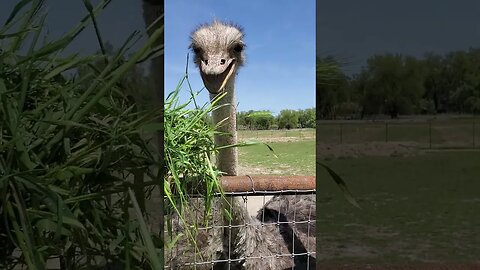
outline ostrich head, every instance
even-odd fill
[[[221,133],[215,134],[215,145],[222,146],[234,145],[237,143],[236,124],[236,105],[234,89],[234,84],[236,73],[245,60],[243,39],[244,35],[240,28],[231,24],[214,21],[212,23],[201,26],[191,34],[191,43],[190,47],[194,53],[194,61],[199,69],[204,85],[210,93],[211,101],[215,100],[219,93],[227,92],[221,100],[217,100],[219,107],[211,113],[214,123],[220,124],[217,130]],[[217,156],[217,165],[220,170],[228,175],[237,175],[238,152],[235,147],[220,149]]]
[[[244,49],[245,45],[243,41],[244,34],[240,28],[231,24],[214,21],[213,23],[201,26],[191,34],[191,43],[190,47],[194,53],[194,62],[198,67],[205,86],[211,94],[219,94],[231,79],[233,83],[236,73],[245,60]]]

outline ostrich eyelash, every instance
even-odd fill
[[[193,52],[196,54],[200,53],[201,51],[202,50],[198,47],[192,47]]]
[[[233,48],[234,51],[237,52],[242,52],[243,48],[244,50],[244,45],[240,44],[236,44]]]

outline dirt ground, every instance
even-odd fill
[[[382,156],[380,157],[411,156],[422,154],[425,152],[419,149],[419,145],[411,142],[366,142],[368,143],[356,144],[335,144],[317,143],[317,159],[332,159],[353,158],[365,156]]]
[[[293,142],[309,140],[314,140],[315,138],[314,136],[294,137],[285,137],[279,136],[281,137],[262,137],[258,138],[254,137],[247,138],[249,137],[243,138],[240,139],[243,141],[258,141],[266,143],[279,142]]]

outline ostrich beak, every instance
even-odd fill
[[[211,58],[208,62],[206,61],[202,61],[200,68],[201,76],[205,86],[209,92],[213,94],[217,94],[223,91],[229,79],[230,79],[236,68],[236,62],[233,58],[228,60]]]

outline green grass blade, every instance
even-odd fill
[[[138,220],[140,225],[140,229],[142,236],[143,242],[145,246],[148,256],[149,261],[153,269],[159,270],[163,269],[163,262],[161,262],[161,258],[158,254],[153,243],[150,233],[147,228],[146,224],[139,206],[134,193],[129,187],[128,192],[134,209]]]
[[[339,187],[347,200],[350,203],[354,206],[358,208],[361,208],[359,204],[358,204],[349,190],[346,184],[340,176],[328,166],[320,162],[317,162],[317,164],[326,170],[335,182]]]

